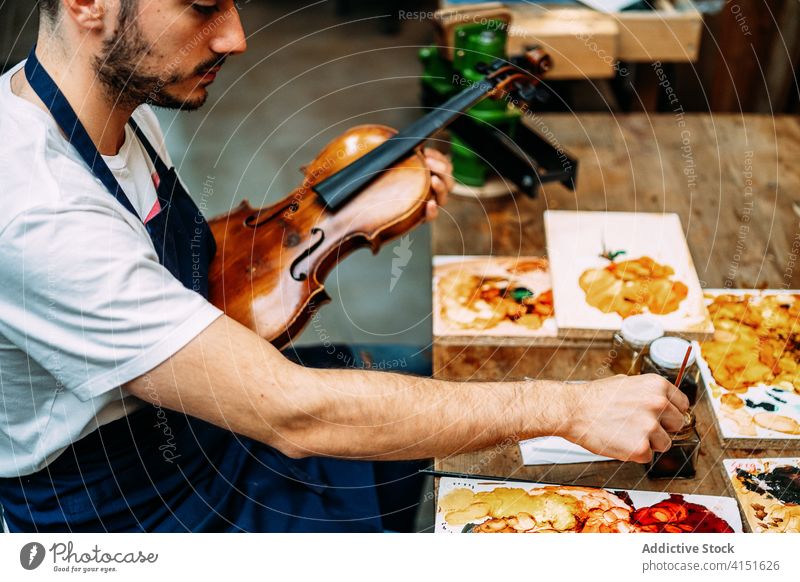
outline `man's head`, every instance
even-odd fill
[[[47,31],[47,42],[59,43],[67,59],[84,59],[93,70],[113,104],[133,108],[144,102],[170,108],[196,109],[204,103],[207,97],[206,87],[213,81],[216,71],[228,55],[242,53],[247,46],[234,0],[39,0],[42,28]]]

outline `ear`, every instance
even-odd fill
[[[62,0],[62,5],[66,17],[72,19],[81,29],[99,31],[106,26],[107,0]]]

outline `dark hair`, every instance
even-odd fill
[[[40,14],[46,17],[50,21],[54,21],[57,14],[60,2],[60,0],[38,0],[38,6],[40,10]]]
[[[54,22],[59,11],[61,0],[38,0],[37,4],[40,10],[40,14],[46,18],[50,22]],[[121,0],[121,8],[120,21],[125,17],[129,17],[132,11],[132,7],[134,3],[132,0]]]

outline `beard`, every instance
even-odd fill
[[[153,52],[152,48],[145,40],[133,18],[127,17],[123,14],[113,35],[103,42],[100,53],[94,60],[94,66],[97,77],[104,87],[112,103],[117,106],[133,109],[144,103],[164,108],[191,111],[202,107],[207,98],[207,91],[198,84],[194,87],[202,90],[200,97],[178,96],[171,92],[178,85],[221,65],[225,60],[224,56],[215,57],[199,65],[189,75],[173,72],[180,62],[177,58],[160,74],[152,74],[145,71],[142,65],[149,54]]]

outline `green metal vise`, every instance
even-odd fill
[[[479,23],[460,25],[455,30],[453,59],[452,63],[442,57],[436,47],[427,47],[420,50],[419,57],[424,66],[422,82],[424,106],[436,107],[467,86],[482,79],[483,75],[476,70],[478,63],[487,63],[499,58],[506,59],[507,24],[500,20],[486,20]],[[451,152],[455,179],[466,185],[479,187],[484,185],[491,169],[474,150],[458,137],[457,132],[452,132],[452,147]],[[521,116],[520,112],[503,100],[485,99],[465,113],[480,125],[489,124],[513,139]]]

